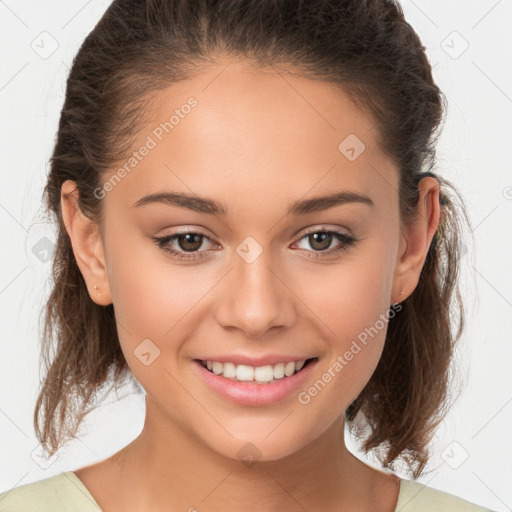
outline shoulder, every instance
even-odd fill
[[[22,485],[0,493],[0,512],[70,512],[78,510],[82,512],[101,512],[100,508],[88,491],[78,478],[71,470],[51,477],[27,484]]]
[[[400,493],[395,512],[426,512],[430,511],[434,512],[492,512],[488,508],[482,507],[451,494],[425,485],[415,481],[401,479],[400,486]]]

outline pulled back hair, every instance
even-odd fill
[[[338,87],[364,112],[376,122],[380,147],[398,167],[400,216],[403,223],[412,221],[417,213],[419,181],[428,174],[440,182],[441,223],[433,239],[416,288],[401,304],[402,310],[389,320],[385,345],[377,367],[369,382],[344,413],[348,427],[356,432],[365,452],[377,453],[382,466],[391,467],[402,460],[417,478],[428,462],[431,437],[447,412],[450,395],[450,362],[464,325],[463,306],[458,287],[461,243],[458,231],[468,216],[455,188],[434,172],[438,131],[445,109],[445,97],[435,83],[425,49],[413,28],[405,20],[401,6],[394,0],[114,0],[80,47],[70,70],[44,197],[47,211],[59,225],[53,264],[53,284],[45,311],[40,362],[45,371],[34,412],[35,435],[50,456],[75,435],[99,388],[108,383],[119,384],[125,376],[134,380],[119,345],[113,305],[99,306],[91,299],[75,258],[63,221],[60,202],[61,185],[68,179],[76,182],[82,212],[101,226],[102,202],[94,192],[112,167],[127,158],[153,93],[199,73],[221,56],[242,58],[256,67],[268,66],[306,78],[327,82]],[[362,417],[368,430],[365,438],[357,424]]]

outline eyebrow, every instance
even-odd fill
[[[196,212],[223,216],[227,216],[227,209],[223,204],[211,199],[190,194],[171,192],[162,192],[147,195],[138,200],[132,207],[140,207],[150,204],[157,203],[189,209]],[[376,206],[371,198],[359,193],[348,191],[344,191],[325,196],[296,201],[290,205],[287,215],[303,215],[326,210],[336,206],[351,203],[358,203],[365,204],[371,207]]]

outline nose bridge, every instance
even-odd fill
[[[233,268],[225,288],[226,293],[217,310],[217,320],[225,327],[237,327],[243,330],[247,337],[261,337],[268,329],[278,326],[290,326],[293,321],[294,312],[290,294],[280,278],[276,277],[276,270],[270,249],[264,247],[252,237],[247,237],[238,246],[234,255]]]

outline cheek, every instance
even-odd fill
[[[391,311],[389,299],[393,275],[392,258],[386,256],[386,251],[391,254],[390,248],[380,241],[380,246],[375,245],[371,249],[345,258],[341,264],[313,274],[308,272],[301,276],[300,287],[296,293],[301,297],[307,297],[304,302],[308,309],[314,312],[317,319],[316,324],[322,328],[323,337],[328,341],[328,356],[320,370],[320,380],[311,390],[305,390],[304,403],[314,399],[323,411],[329,411],[329,402],[346,408],[361,391],[371,377],[378,363],[383,350],[388,323]],[[325,409],[320,405],[325,400]],[[330,389],[323,393],[323,387]]]
[[[144,339],[150,339],[163,352],[165,344],[172,340],[176,333],[190,330],[194,307],[208,291],[212,284],[206,280],[198,277],[197,267],[176,264],[166,258],[165,254],[149,240],[142,240],[140,236],[123,233],[119,230],[109,238],[109,278],[120,340],[126,359],[133,358],[133,352]],[[129,248],[125,252],[122,247]]]
[[[390,258],[385,255],[386,247],[373,247],[372,249],[350,254],[337,265],[316,269],[312,265],[301,270],[300,277],[294,284],[294,288],[308,310],[314,313],[335,350],[344,351],[347,341],[355,338],[366,328],[370,328],[388,310],[390,303],[391,278],[393,271]]]
[[[329,265],[309,262],[300,265],[287,275],[287,269],[282,269],[283,278],[293,290],[287,300],[297,302],[298,324],[309,326],[309,332],[317,332],[326,348],[324,365],[325,379],[333,382],[331,393],[337,394],[337,403],[350,402],[366,384],[375,368],[382,352],[387,324],[382,322],[381,317],[389,309],[390,267],[391,258],[386,258],[387,247],[383,240],[374,240],[361,250],[342,257],[339,263]],[[129,230],[111,232],[109,240],[109,276],[122,350],[128,363],[136,377],[142,367],[138,359],[139,345],[148,338],[157,348],[146,342],[148,351],[158,352],[163,356],[156,366],[165,363],[171,370],[180,354],[181,342],[173,345],[172,340],[190,337],[200,326],[212,297],[208,295],[223,274],[206,263],[202,266],[175,263],[149,240],[143,239]],[[170,359],[164,352],[170,349],[175,352]],[[141,384],[147,378],[141,376]]]

